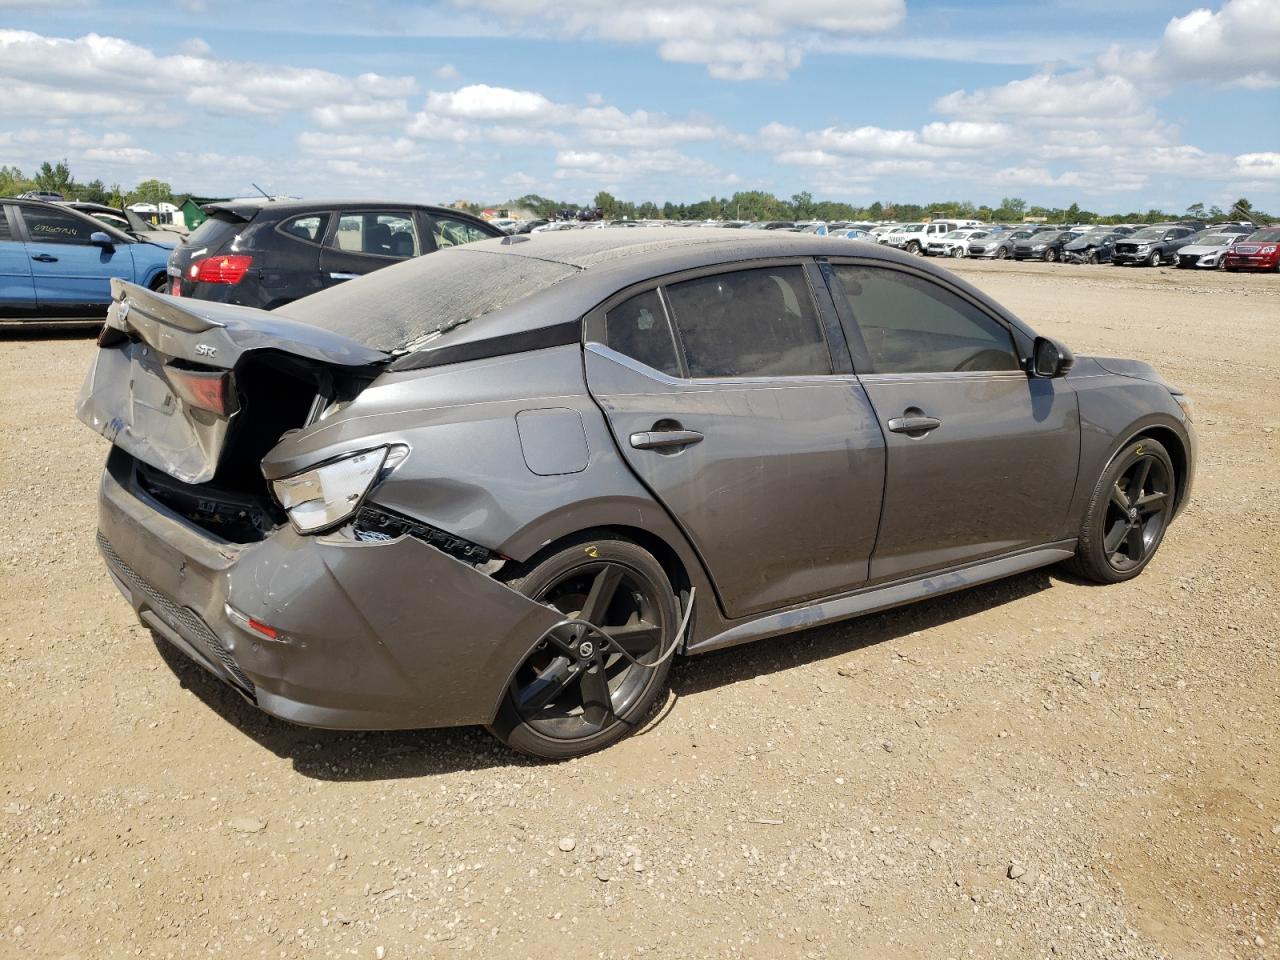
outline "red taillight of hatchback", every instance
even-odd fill
[[[253,257],[245,255],[227,255],[209,257],[194,261],[188,268],[188,280],[204,283],[238,284],[252,265]]]

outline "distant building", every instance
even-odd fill
[[[180,210],[178,206],[169,202],[161,202],[157,204],[148,202],[138,202],[127,205],[129,209],[156,225],[173,223],[175,215],[179,214]]]

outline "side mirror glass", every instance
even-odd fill
[[[1041,378],[1054,378],[1064,376],[1074,363],[1074,356],[1066,346],[1052,338],[1037,337],[1034,343],[1031,361],[1031,371],[1034,376]]]
[[[115,244],[114,240],[107,233],[100,231],[95,231],[90,236],[90,243],[94,245],[106,248],[113,248]]]

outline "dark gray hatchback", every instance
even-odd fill
[[[1078,574],[1106,583],[1132,578],[1146,565],[1190,492],[1197,450],[1186,399],[1143,362],[1077,358],[950,273],[881,246],[784,232],[627,230],[559,233],[476,243],[403,264],[271,312],[171,298],[121,283],[79,404],[79,417],[114,442],[101,485],[99,543],[113,578],[147,625],[271,714],[305,724],[356,729],[483,724],[514,748],[543,757],[569,757],[610,744],[640,723],[662,692],[672,658],[791,632],[1066,560]]]

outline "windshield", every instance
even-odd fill
[[[958,230],[953,230],[945,235],[945,239],[962,239],[967,235],[966,231]]]
[[[1218,246],[1231,245],[1238,239],[1238,235],[1228,234],[1216,234],[1201,237],[1196,240],[1197,245],[1212,246]]]
[[[1280,242],[1280,229],[1266,229],[1255,232],[1246,238],[1252,242]]]
[[[1034,238],[1037,243],[1050,243],[1055,241],[1063,235],[1058,232],[1042,232],[1035,235]]]
[[[409,260],[277,308],[275,312],[338,333],[367,346],[388,352],[419,349],[440,333],[479,318],[540,291],[578,272],[576,267],[564,263],[459,246]]]
[[[1130,239],[1137,240],[1148,240],[1161,239],[1168,228],[1160,227],[1147,227],[1137,231],[1130,235]]]

